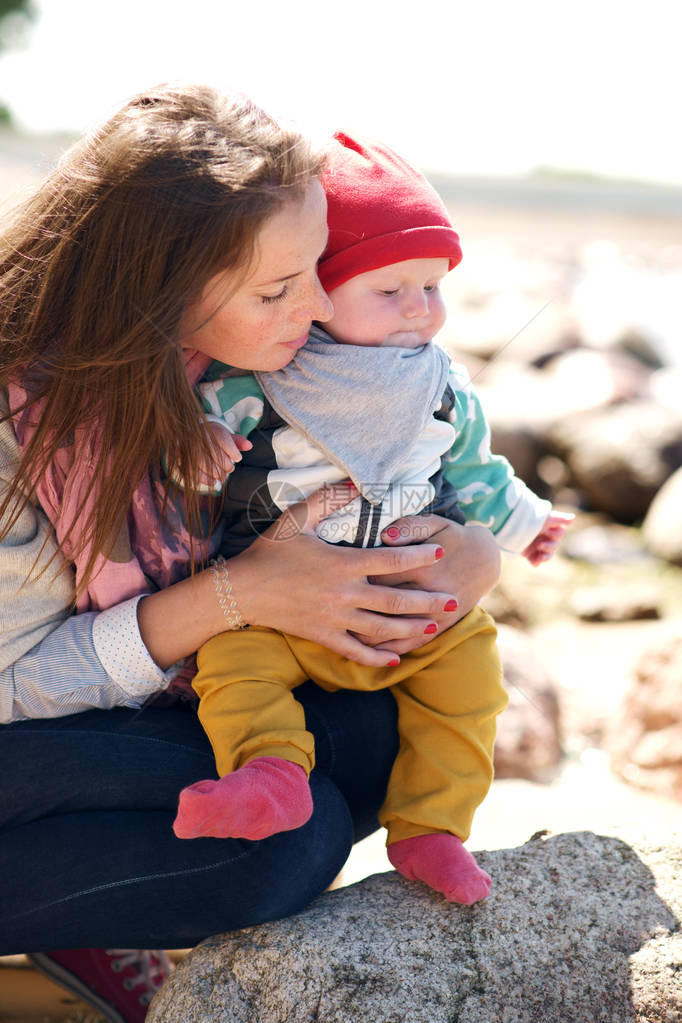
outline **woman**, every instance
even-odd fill
[[[73,952],[40,952],[40,964],[114,1020],[141,1021],[160,971],[158,958],[144,961],[111,946],[185,947],[215,933],[294,913],[326,888],[345,861],[353,841],[373,831],[396,746],[394,706],[387,692],[327,694],[309,685],[298,691],[318,750],[318,767],[311,779],[315,810],[305,827],[260,842],[175,839],[171,827],[179,791],[210,770],[212,752],[192,712],[183,706],[144,706],[147,698],[173,681],[186,657],[232,622],[220,606],[226,578],[205,566],[217,547],[220,526],[199,490],[196,467],[213,454],[191,387],[214,358],[242,371],[280,368],[292,358],[314,320],[326,321],[332,313],[315,271],[326,242],[325,201],[319,178],[324,160],[243,98],[231,103],[202,87],[163,87],[135,98],[103,128],[72,151],[0,238],[0,382],[9,395],[0,429],[0,472],[4,493],[0,510],[0,771],[0,859],[6,877],[0,901],[0,953],[68,948]],[[424,628],[452,625],[454,616],[443,611],[455,587],[461,617],[495,581],[498,553],[487,531],[457,526],[434,516],[400,520],[398,540],[373,550],[334,549],[303,530],[277,544],[266,533],[227,565],[229,587],[244,620],[313,639],[362,664],[381,665],[430,639]],[[183,579],[173,552],[189,544],[197,570]],[[326,513],[323,497],[314,494],[302,512],[310,524]],[[168,469],[186,482],[185,499],[165,483]],[[47,508],[58,524],[53,535],[42,510]]]

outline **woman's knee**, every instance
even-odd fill
[[[268,892],[259,887],[258,898],[263,897],[267,906],[262,913],[262,920],[287,916],[299,911],[326,890],[345,864],[354,841],[354,825],[348,806],[337,786],[323,774],[313,773],[310,780],[314,806],[313,815],[304,827],[275,837],[277,841],[267,853],[273,880],[267,884]]]
[[[188,947],[212,935],[262,923],[297,913],[327,889],[344,864],[353,842],[353,824],[345,799],[326,776],[312,776],[314,814],[304,827],[260,841],[203,839],[183,841],[174,837],[169,814],[158,812],[60,814],[0,835],[0,866],[19,876],[1,899],[0,950],[4,954],[34,949],[78,947]]]
[[[345,801],[334,784],[325,775],[312,775],[311,782],[314,805],[313,815],[306,825],[294,831],[279,834],[261,842],[240,842],[244,855],[213,866],[210,878],[198,880],[200,886],[209,885],[211,889],[210,903],[197,910],[194,923],[182,936],[187,945],[213,934],[238,929],[285,917],[300,911],[328,888],[345,863],[353,843],[353,822]],[[191,900],[198,908],[203,900],[200,892]],[[188,922],[185,917],[180,925],[184,929]]]

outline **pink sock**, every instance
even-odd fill
[[[472,854],[465,849],[460,839],[452,834],[432,833],[407,839],[390,844],[387,850],[388,857],[395,869],[409,880],[419,880],[445,895],[449,901],[470,905],[486,897],[490,892],[491,879],[487,873],[480,868]]]
[[[204,837],[262,839],[279,832],[295,829],[303,825],[311,816],[313,807],[310,789],[305,771],[299,765],[277,757],[265,756],[254,759],[241,768],[217,780],[204,780],[185,788],[180,792],[178,812],[172,827],[177,838],[190,838]]]

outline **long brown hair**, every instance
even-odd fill
[[[227,100],[208,87],[164,85],[135,97],[103,127],[70,150],[35,195],[18,208],[10,225],[0,234],[0,385],[29,381],[32,402],[44,401],[40,422],[0,509],[9,530],[60,446],[73,442],[75,427],[99,428],[102,440],[101,455],[92,468],[92,488],[97,497],[92,513],[77,521],[76,549],[93,548],[82,582],[86,586],[97,553],[108,553],[124,521],[136,486],[150,468],[164,458],[185,481],[189,531],[198,529],[197,464],[213,454],[184,367],[179,327],[181,313],[213,274],[222,269],[246,272],[259,228],[288,198],[298,198],[311,179],[321,173],[324,160],[296,133],[282,128],[248,99]]]

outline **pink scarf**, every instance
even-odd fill
[[[190,535],[187,529],[183,494],[178,492],[167,501],[164,517],[162,511],[165,494],[165,483],[156,470],[149,473],[136,488],[125,526],[108,557],[98,556],[90,582],[77,600],[77,611],[103,610],[138,594],[147,594],[171,585],[189,574]],[[89,430],[76,435],[74,444],[61,448],[36,488],[38,502],[54,526],[58,542],[63,542],[90,483],[90,468],[98,454],[99,439],[96,431]],[[40,414],[40,405],[33,403],[12,417],[20,450],[25,451],[35,430]],[[189,381],[194,387],[212,360],[195,350],[185,350],[185,365]],[[63,547],[66,558],[73,562],[78,584],[92,548],[75,553],[73,544],[67,539]],[[213,534],[201,542],[194,540],[196,557],[211,557],[218,551],[221,531],[219,526]],[[29,395],[18,383],[9,386],[10,409],[22,408]],[[85,501],[84,512],[86,517],[97,498],[93,492]],[[74,454],[77,449],[84,454],[76,463]]]

